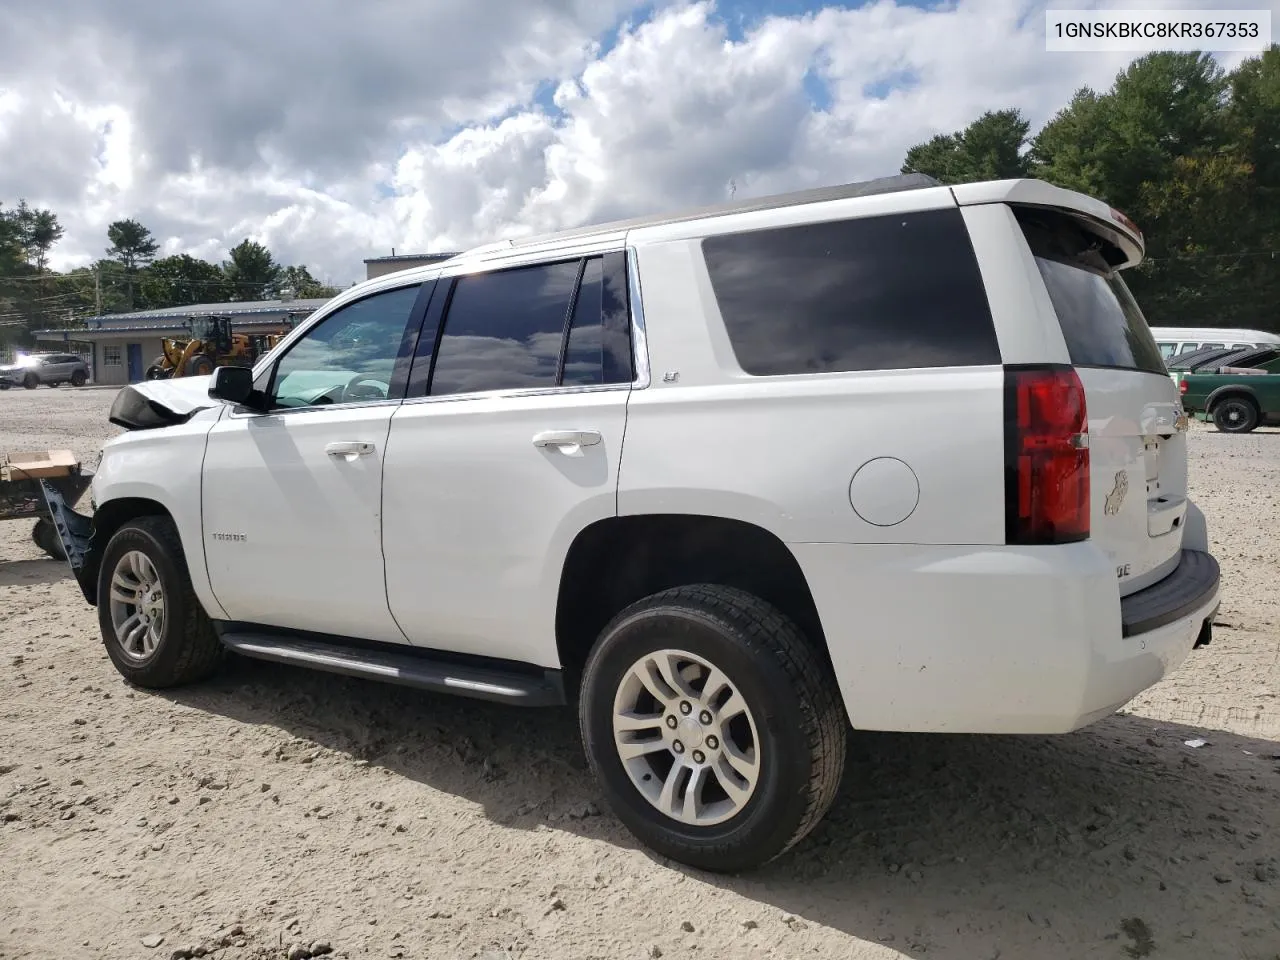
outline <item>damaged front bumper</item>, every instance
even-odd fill
[[[93,517],[78,513],[70,506],[61,492],[46,479],[41,479],[40,484],[52,521],[62,545],[66,560],[87,602],[92,606],[96,606],[97,581],[97,566],[95,553]]]

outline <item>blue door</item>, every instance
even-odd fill
[[[127,361],[129,382],[140,382],[143,378],[143,370],[142,347],[141,343],[127,343]]]

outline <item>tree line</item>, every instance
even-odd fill
[[[1152,326],[1233,326],[1280,332],[1280,123],[1280,44],[1228,73],[1208,54],[1154,53],[1134,61],[1104,93],[1084,87],[1036,134],[1017,107],[986,112],[961,131],[937,136],[908,150],[901,172],[922,172],[947,183],[1031,176],[1100,198],[1130,217],[1145,232],[1147,260],[1124,275]]]
[[[340,291],[317,280],[304,265],[281,265],[266,246],[247,238],[229,250],[227,259],[217,264],[185,254],[156,258],[160,248],[150,230],[135,219],[121,219],[108,225],[106,255],[88,266],[61,273],[48,268],[49,254],[65,233],[54,211],[32,207],[23,199],[12,207],[0,205],[0,344],[30,345],[32,330],[79,326],[85,316],[213,303],[284,298],[329,298]]]

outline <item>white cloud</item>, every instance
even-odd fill
[[[391,251],[454,249],[498,237],[724,199],[731,179],[739,197],[894,173],[909,145],[965,125],[983,110],[1019,106],[1038,127],[1083,84],[1107,88],[1132,55],[1045,53],[1043,0],[970,0],[926,10],[884,0],[855,9],[832,7],[801,16],[756,18],[743,33],[731,32],[710,3],[660,3],[647,19],[624,25],[611,49],[600,44],[633,3],[542,0],[460,13],[458,5],[391,0],[355,7],[332,0],[306,18],[287,17],[269,3],[253,36],[219,26],[263,5],[241,0],[210,0],[198,9],[182,6],[125,32],[80,0],[46,0],[83,18],[65,38],[49,17],[20,16],[0,47],[0,186],[0,201],[28,200],[55,208],[69,230],[53,261],[63,267],[100,255],[109,220],[131,215],[152,227],[167,253],[184,250],[216,260],[246,235],[337,283],[361,277],[363,257]],[[821,110],[808,99],[806,73],[822,79],[831,101]]]

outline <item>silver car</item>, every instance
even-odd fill
[[[78,355],[67,353],[36,353],[22,355],[12,364],[0,366],[0,390],[6,390],[14,386],[22,386],[28,389],[34,389],[42,384],[54,387],[62,383],[68,383],[76,387],[84,385],[88,378],[88,367],[86,361]]]

